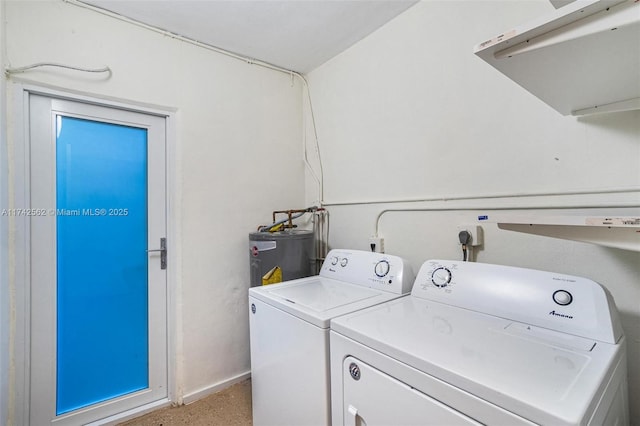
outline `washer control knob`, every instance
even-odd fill
[[[445,287],[451,282],[452,276],[450,270],[444,267],[437,267],[432,273],[431,279],[433,284],[438,287]]]
[[[340,259],[336,256],[334,256],[333,258],[332,256],[331,263],[333,265],[337,265],[337,264],[339,260]]]
[[[382,260],[378,262],[377,262],[374,269],[376,275],[381,278],[386,276],[389,273],[390,269],[390,265],[388,261],[386,260]]]
[[[340,265],[343,267],[347,266],[348,262],[348,259],[347,258],[343,258],[340,262]]]
[[[564,306],[571,304],[573,300],[572,294],[565,290],[557,290],[557,291],[553,293],[553,301],[559,305]]]

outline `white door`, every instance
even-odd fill
[[[30,424],[39,426],[48,424],[79,425],[105,418],[167,397],[167,302],[166,250],[161,252],[161,240],[166,243],[165,117],[36,95],[29,95],[30,238],[31,325],[30,330]]]

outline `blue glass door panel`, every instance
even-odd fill
[[[57,295],[57,344],[56,411],[58,415],[146,388],[149,384],[148,352],[147,229],[147,131],[143,129],[57,115],[56,159]]]

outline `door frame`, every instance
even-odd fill
[[[30,168],[29,95],[39,95],[64,100],[158,116],[165,118],[166,180],[167,264],[167,398],[116,415],[100,422],[108,424],[115,423],[173,403],[182,403],[178,384],[180,344],[179,333],[179,280],[180,266],[179,227],[178,166],[175,124],[176,109],[146,105],[67,91],[63,89],[16,81],[12,86],[13,104],[10,108],[14,125],[7,139],[12,150],[12,173],[13,203],[9,202],[13,208],[30,208]],[[30,368],[31,267],[30,250],[30,218],[23,216],[9,218],[10,238],[13,233],[13,245],[9,245],[10,264],[13,268],[13,279],[9,279],[8,294],[0,294],[3,299],[6,295],[13,304],[14,317],[9,335],[10,357],[14,359],[14,365],[9,374],[9,422],[15,424],[29,424]]]

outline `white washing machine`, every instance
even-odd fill
[[[397,298],[410,292],[415,276],[408,262],[397,256],[353,250],[331,250],[324,262],[319,275],[261,287],[253,287],[249,291],[253,424],[257,426],[268,425],[330,425],[330,390],[329,333],[330,319]]]
[[[532,425],[624,425],[629,423],[628,407],[625,341],[614,302],[608,291],[595,282],[584,278],[540,271],[493,265],[451,261],[432,260],[424,263],[418,274],[411,295],[332,320],[330,337],[331,351],[332,425]]]

